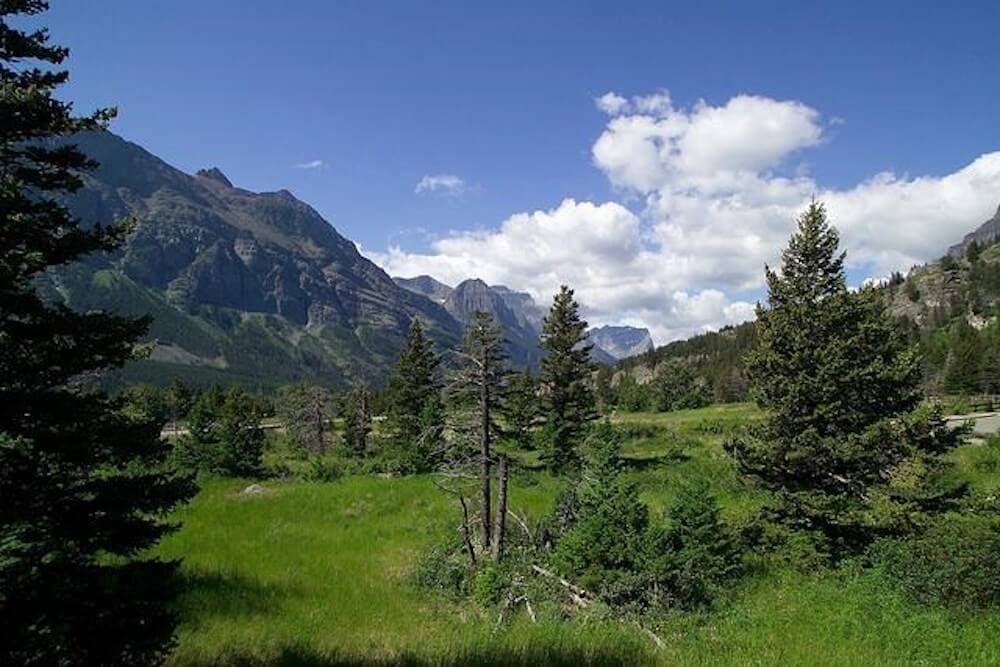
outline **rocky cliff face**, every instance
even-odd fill
[[[215,167],[192,176],[179,171],[138,146],[105,131],[74,137],[81,150],[102,164],[86,178],[86,187],[68,200],[71,210],[86,223],[108,223],[130,214],[138,220],[134,234],[116,255],[88,262],[91,269],[115,271],[156,300],[186,316],[211,320],[209,328],[221,329],[221,337],[240,327],[248,315],[282,320],[281,328],[291,325],[291,339],[280,339],[260,350],[261,357],[283,357],[273,347],[302,352],[302,336],[306,334],[305,348],[314,348],[315,338],[328,340],[308,355],[322,354],[325,358],[314,363],[295,353],[284,370],[293,376],[316,376],[331,380],[378,379],[399,347],[412,319],[419,316],[442,343],[453,344],[460,333],[458,325],[441,305],[396,285],[381,269],[360,254],[353,243],[341,235],[314,210],[287,191],[256,193],[236,187]],[[184,349],[182,344],[161,328],[154,333],[163,345]],[[219,352],[225,359],[225,341],[220,341]]]
[[[508,305],[503,296],[480,279],[469,279],[459,284],[449,295],[444,303],[446,310],[459,321],[466,323],[477,310],[491,314],[503,329],[508,341],[508,349],[512,362],[519,366],[536,366],[541,355],[538,343],[538,333],[524,322]]]
[[[435,302],[443,304],[448,297],[452,293],[453,288],[445,284],[440,282],[428,275],[423,275],[412,278],[393,277],[393,281],[401,287],[410,291],[426,296]]]
[[[608,357],[615,361],[642,354],[654,349],[654,345],[648,329],[625,326],[605,326],[589,330],[588,336],[594,347]],[[602,361],[600,353],[595,356],[595,360]]]
[[[954,257],[958,257],[964,255],[968,247],[973,241],[977,241],[981,244],[987,244],[1000,239],[1000,207],[998,207],[996,214],[989,220],[984,223],[979,227],[965,236],[961,242],[949,248],[948,254]]]

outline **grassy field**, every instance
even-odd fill
[[[456,524],[458,508],[425,477],[390,479],[354,476],[332,483],[264,482],[267,492],[258,496],[239,496],[246,480],[208,481],[192,505],[179,513],[184,527],[165,541],[161,550],[165,557],[182,557],[186,590],[180,602],[180,643],[171,660],[174,665],[245,664],[323,665],[436,664],[730,664],[915,665],[1000,663],[1000,612],[964,615],[912,605],[874,574],[763,572],[749,578],[719,610],[674,619],[658,629],[667,646],[659,650],[639,631],[615,621],[597,618],[532,622],[522,616],[496,630],[495,616],[414,590],[406,579],[424,549]],[[614,418],[630,435],[624,454],[655,513],[668,504],[680,479],[699,475],[711,479],[730,517],[751,509],[760,499],[740,484],[721,446],[727,432],[759,415],[749,406],[727,406],[667,414],[622,414]],[[536,514],[547,510],[559,482],[541,473],[521,473],[510,495],[515,510]],[[977,471],[976,484],[997,486],[997,472]],[[960,462],[979,460],[975,449],[957,453]]]

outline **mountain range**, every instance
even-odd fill
[[[411,278],[393,277],[397,284],[439,302],[459,321],[464,322],[477,310],[491,313],[503,327],[508,338],[512,360],[519,365],[533,366],[541,357],[539,345],[545,310],[537,304],[529,293],[514,291],[503,285],[488,285],[480,279],[468,279],[453,288],[427,275]],[[623,359],[653,350],[654,345],[648,329],[628,326],[604,326],[588,330],[587,337],[592,346],[591,358],[599,364],[612,365]]]
[[[513,361],[518,366],[536,366],[540,357],[538,339],[543,313],[528,294],[470,279],[452,289],[431,278],[392,279],[309,206],[285,190],[256,193],[235,186],[217,167],[190,175],[171,166],[139,146],[104,130],[68,138],[101,166],[84,176],[84,187],[65,199],[72,213],[85,224],[110,224],[131,215],[136,227],[122,248],[49,273],[39,284],[49,298],[81,310],[104,309],[132,316],[151,315],[150,339],[158,341],[149,358],[129,365],[122,380],[164,383],[178,378],[198,384],[239,382],[256,388],[303,380],[343,387],[357,381],[384,383],[413,319],[419,318],[442,350],[459,345],[464,321],[477,309],[492,313],[504,328]]]

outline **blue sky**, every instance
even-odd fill
[[[852,276],[858,279],[941,253],[932,246],[969,230],[1000,202],[993,162],[965,174],[958,190],[947,179],[1000,147],[998,3],[712,3],[228,2],[56,1],[44,20],[56,42],[70,46],[72,82],[64,91],[81,112],[100,105],[118,105],[121,114],[112,129],[186,171],[218,165],[236,185],[255,190],[289,188],[391,270],[432,269],[449,281],[472,270],[540,294],[561,280],[577,280],[595,321],[618,320],[649,324],[661,340],[733,320],[759,292],[759,285],[733,268],[726,253],[739,253],[758,265],[776,254],[798,202],[789,193],[763,203],[751,217],[730,216],[708,224],[697,210],[745,210],[779,179],[800,179],[795,192],[843,193],[846,203],[830,207],[845,218],[847,249],[859,248]],[[664,157],[653,175],[637,177],[635,143],[613,121],[641,117],[693,124],[718,109],[723,156],[692,167],[692,160]],[[581,246],[581,259],[628,262],[629,268],[595,277],[506,259],[479,265],[475,253],[511,251],[561,215],[560,230],[598,230],[596,246]],[[881,221],[909,239],[903,252],[867,241],[865,215],[894,208],[882,195],[858,191],[859,184],[887,171],[905,187],[888,188],[890,198],[974,201],[909,226],[905,219]],[[753,178],[724,186],[704,181],[705,170],[724,171],[756,147],[754,134],[730,134],[726,128],[745,127],[741,114],[757,114],[760,123],[785,110],[792,138],[733,169]],[[625,299],[608,295],[645,279],[639,267],[654,265],[666,271],[643,298]],[[669,94],[669,109],[632,101],[608,115],[594,101],[612,90],[623,100]],[[423,177],[445,175],[460,178],[464,187],[415,190]],[[709,236],[725,241],[727,224],[748,233],[741,246],[721,251]],[[523,213],[527,219],[514,236],[504,236],[504,223]],[[600,138],[610,133],[607,143],[618,142],[601,160],[594,152]],[[742,95],[783,105],[728,105]],[[907,185],[924,176],[941,180],[937,190]],[[709,292],[703,312],[684,314],[693,301]],[[952,225],[924,245],[918,240],[943,224]],[[681,207],[677,198],[696,190],[698,201]],[[625,234],[622,250],[606,235]],[[294,167],[321,161],[318,168]]]

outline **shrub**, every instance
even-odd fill
[[[418,562],[410,578],[413,585],[423,589],[433,591],[457,599],[467,596],[470,591],[470,580],[471,570],[464,554],[460,554],[455,546],[449,543],[436,546],[427,552]]]
[[[911,598],[926,604],[938,603],[949,607],[971,609],[990,607],[1000,602],[1000,519],[994,516],[949,514],[939,519],[922,535],[906,540],[887,540],[877,545],[875,551],[877,563]]]
[[[645,568],[654,582],[663,605],[693,608],[710,604],[724,584],[741,570],[741,554],[730,528],[722,522],[718,506],[705,481],[688,483],[682,490],[670,510],[668,526],[663,530],[651,532],[648,542]]]

